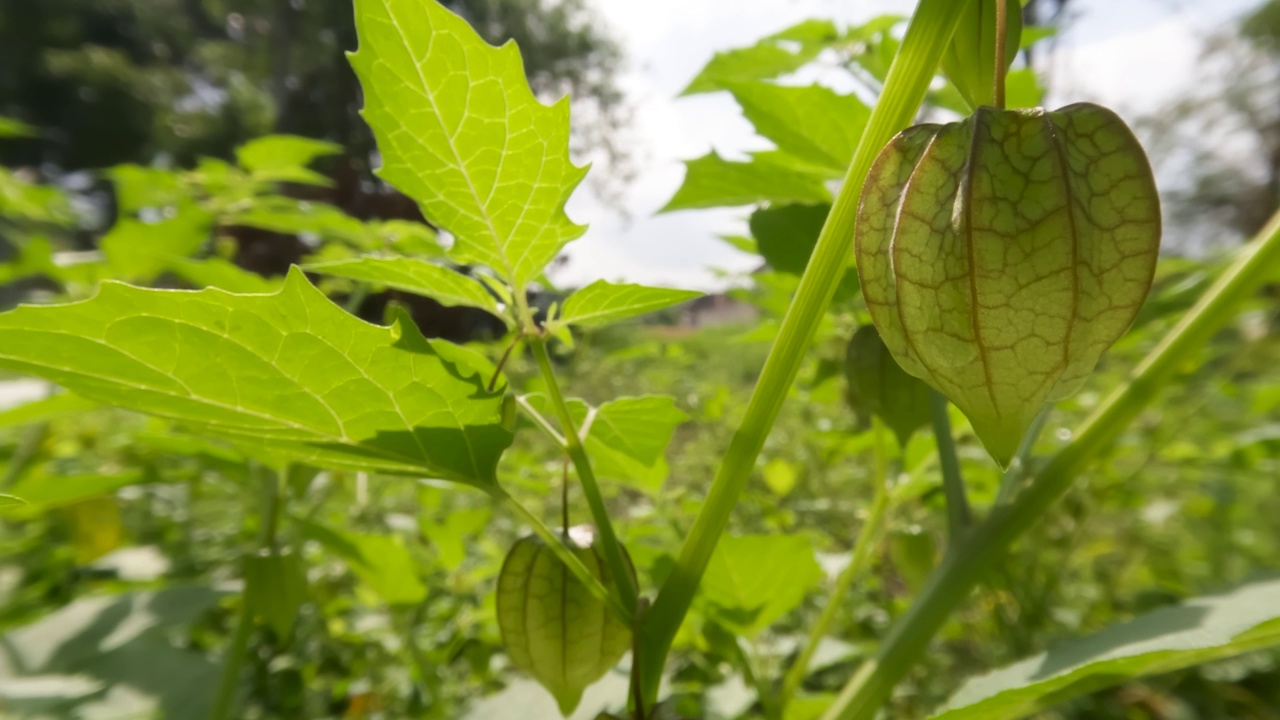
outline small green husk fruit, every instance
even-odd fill
[[[631,644],[630,629],[612,614],[538,537],[525,537],[516,542],[508,553],[499,575],[496,600],[497,616],[503,644],[512,663],[538,681],[554,696],[563,715],[569,716],[578,705],[584,690],[617,664]],[[571,542],[576,555],[607,588],[614,582],[597,549],[588,542]]]
[[[1123,121],[1105,107],[1079,103],[1056,111],[982,108],[963,122],[911,127],[891,141],[874,163],[863,189],[855,231],[857,264],[866,302],[884,342],[903,369],[941,391],[965,413],[979,438],[1002,467],[1008,464],[1028,426],[1044,405],[1075,392],[1092,372],[1100,356],[1127,330],[1151,289],[1161,231],[1159,198],[1145,153]]]

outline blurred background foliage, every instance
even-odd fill
[[[493,580],[521,526],[482,495],[451,486],[299,467],[271,468],[164,422],[94,405],[20,378],[4,378],[0,415],[0,494],[0,533],[0,716],[206,718],[240,602],[241,554],[261,531],[261,477],[281,475],[280,541],[305,570],[306,595],[270,606],[256,624],[242,687],[245,718],[554,717],[551,699],[508,669],[494,621]],[[0,114],[19,122],[0,123],[0,298],[4,304],[86,297],[105,278],[161,286],[271,292],[288,263],[375,253],[440,259],[440,240],[409,202],[372,179],[373,141],[358,116],[359,89],[341,51],[355,47],[349,0],[11,0],[0,4]],[[963,679],[1145,611],[1280,570],[1280,310],[1275,283],[1206,348],[983,584],[894,699],[889,717],[925,718]],[[804,639],[867,514],[877,466],[890,467],[893,511],[869,572],[840,611],[788,720],[815,717],[908,604],[945,548],[945,515],[933,437],[917,431],[902,445],[868,419],[844,376],[850,339],[868,320],[852,273],[842,287],[734,517],[734,535],[798,538],[801,552],[749,555],[755,597],[709,587],[679,637],[668,680],[670,716],[721,719],[764,716],[754,684],[777,677]],[[596,404],[624,395],[666,394],[687,414],[663,458],[609,480],[608,498],[646,589],[662,580],[726,447],[816,235],[823,204],[780,201],[765,194],[732,244],[759,256],[759,267],[728,291],[637,324],[590,333],[556,356],[570,392]],[[1054,408],[1027,457],[1032,468],[1063,446],[1076,426],[1167,331],[1222,267],[1222,255],[1256,230],[1280,203],[1280,1],[1270,0],[1213,39],[1183,98],[1138,123],[1166,190],[1171,248],[1135,330],[1111,352],[1085,390]],[[451,4],[493,42],[515,37],[540,95],[574,94],[578,150],[617,153],[616,177],[625,180],[626,99],[616,82],[623,53],[581,0],[459,0]],[[1273,720],[1280,717],[1280,655],[1271,651],[1138,681],[1069,701],[1038,716],[1044,720]],[[815,21],[788,52],[846,71],[860,87],[856,102],[873,101],[902,25],[893,19],[846,28]],[[496,359],[502,327],[403,293],[329,278],[318,283],[335,301],[378,323],[392,306],[408,306],[426,333],[470,343]],[[502,484],[547,518],[558,517],[563,461],[525,427],[500,466]],[[952,414],[974,510],[982,512],[1024,476],[998,474],[958,414]],[[1050,35],[1023,53],[1020,98],[1033,105],[1043,94]],[[577,718],[619,706],[627,678],[616,672],[590,691]],[[1037,0],[1026,5],[1028,27],[1068,22],[1073,3]],[[508,367],[521,387],[537,390],[534,364],[518,352]],[[956,98],[940,83],[925,116],[948,118]],[[706,207],[724,200],[686,189],[684,197]],[[793,163],[782,153],[767,151],[755,161]],[[576,520],[588,516],[571,495]]]

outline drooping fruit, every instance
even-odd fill
[[[993,104],[995,84],[996,26],[995,16],[997,2],[1006,2],[1005,59],[1005,70],[1011,65],[1018,53],[1022,31],[1022,10],[1020,0],[964,0],[967,4],[951,42],[942,58],[942,70],[972,108]]]
[[[845,365],[846,389],[846,401],[864,427],[868,424],[872,415],[880,418],[894,433],[901,447],[905,448],[914,432],[930,422],[929,388],[920,380],[903,371],[885,345],[874,325],[863,325],[856,330],[847,347]]]
[[[903,369],[939,389],[968,416],[978,436],[1000,465],[1007,465],[1028,425],[1045,404],[1078,390],[1101,356],[1129,327],[1150,289],[1159,247],[1161,208],[1146,155],[1121,118],[1105,108],[1081,103],[1052,112],[1041,109],[1005,111],[984,106],[963,122],[912,127],[891,141],[874,163],[863,189],[855,233],[857,263],[866,302],[882,338]]]
[[[512,663],[542,684],[555,698],[562,713],[567,717],[577,706],[585,688],[598,680],[617,663],[631,645],[630,629],[607,609],[539,537],[527,537],[519,540],[508,553],[499,576],[496,601],[498,621],[504,646]],[[612,587],[614,581],[603,559],[589,539],[570,540],[576,555],[605,587]]]

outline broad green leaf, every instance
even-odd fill
[[[47,421],[57,417],[81,413],[97,408],[101,404],[70,393],[62,393],[50,397],[30,402],[0,411],[0,428],[19,426]]]
[[[141,289],[115,283],[104,284],[96,298],[68,305],[24,307],[0,316],[0,367],[41,376],[88,398],[171,419],[249,447],[259,447],[315,465],[435,476],[478,485],[494,482],[497,460],[512,436],[501,424],[502,391],[488,393],[485,388],[494,367],[479,355],[444,342],[426,340],[406,318],[387,329],[362,322],[329,301],[295,268],[275,295],[235,295],[214,289],[195,292]]]
[[[632,284],[614,284],[601,280],[592,283],[576,291],[565,300],[559,320],[562,324],[584,326],[599,326],[662,309],[701,296],[700,292],[674,289],[649,287]]]
[[[347,563],[352,572],[390,605],[412,605],[420,602],[426,597],[427,589],[420,579],[420,563],[414,559],[399,536],[376,535],[345,532],[300,519],[293,519],[303,536],[315,541]]]
[[[724,160],[714,151],[698,159],[686,161],[687,171],[682,185],[660,212],[711,207],[747,205],[761,202],[802,203],[822,203],[830,201],[830,194],[823,183],[823,176],[769,159],[758,157],[748,162]]]
[[[284,279],[280,277],[266,278],[256,273],[242,268],[227,260],[217,257],[211,257],[202,259],[179,258],[169,261],[170,271],[198,288],[216,288],[235,293],[268,293],[277,291]]]
[[[809,590],[822,580],[823,573],[808,542],[801,536],[771,535],[725,536],[721,538],[709,563],[700,588],[703,597],[710,605],[714,617],[726,627],[741,635],[753,636],[799,605]]]
[[[76,221],[76,216],[67,197],[57,188],[46,185],[38,185],[5,168],[0,167],[0,215],[9,219],[51,224],[66,227],[72,227]]]
[[[33,514],[55,508],[68,506],[94,498],[113,494],[120,488],[154,481],[158,479],[135,469],[117,474],[103,475],[99,474],[66,476],[39,474],[30,475],[6,489],[8,493],[24,501],[24,505],[7,508],[10,512],[22,515]]]
[[[437,557],[441,565],[450,571],[457,570],[465,559],[468,541],[482,530],[487,524],[492,514],[489,507],[480,507],[449,511],[438,523],[424,513],[420,518],[419,523],[423,533],[437,553]]]
[[[1280,644],[1280,579],[1251,583],[1226,594],[1197,598],[1138,616],[1132,620],[1077,639],[1061,643],[1049,651],[967,682],[933,720],[1009,720],[1025,717],[1082,694],[1117,685],[1134,678],[1177,670]]]
[[[449,268],[412,258],[393,258],[363,257],[358,259],[303,265],[305,271],[364,281],[433,298],[445,306],[467,306],[483,309],[499,317],[503,316],[495,298],[480,281]]]
[[[713,57],[680,94],[687,95],[724,89],[728,83],[771,79],[797,70],[815,58],[828,43],[837,37],[836,27],[830,21],[808,20],[769,36],[750,46],[716,53]]]
[[[6,684],[15,679],[70,675],[102,686],[105,691],[87,695],[64,693],[65,706],[34,708],[22,717],[94,718],[104,720],[136,720],[142,718],[208,718],[222,668],[211,656],[191,647],[187,638],[190,626],[215,607],[223,593],[206,587],[180,585],[156,591],[82,597],[0,637],[5,652],[0,654],[0,681]],[[5,716],[11,716],[22,706],[5,699]]]
[[[784,204],[773,205],[755,210],[750,217],[749,224],[751,234],[755,238],[759,253],[774,270],[795,275],[803,275],[831,207],[829,204],[804,205]]]
[[[176,216],[156,223],[146,223],[131,219],[122,219],[100,240],[100,247],[115,278],[138,282],[149,282],[169,267],[174,260],[192,255],[203,246],[210,236],[213,219],[210,214],[191,204],[181,208]]]
[[[114,183],[117,207],[122,214],[131,215],[145,208],[156,208],[174,206],[189,198],[188,190],[183,187],[180,175],[175,171],[131,164],[126,164],[113,167],[106,173]]]
[[[249,172],[254,180],[290,182],[317,185],[330,185],[332,180],[306,167],[320,157],[342,153],[342,145],[291,135],[274,135],[253,139],[236,150],[237,162]]]
[[[854,95],[841,95],[820,85],[800,86],[785,86],[760,82],[726,83],[727,88],[741,107],[744,115],[760,135],[774,142],[779,149],[796,157],[829,169],[832,177],[840,177],[848,167],[870,114],[866,105]]]
[[[1129,329],[1150,288],[1159,250],[1161,223],[1159,198],[1145,153],[1120,117],[1097,105],[1077,104],[1055,111],[981,109],[961,123],[916,126],[895,137],[871,168],[859,206],[855,243],[858,269],[868,309],[887,347],[905,371],[935,386],[965,413],[983,444],[1001,465],[1008,464],[1028,426],[1046,403],[1072,395],[1090,375],[1101,355]]]
[[[569,157],[569,98],[548,107],[540,103],[529,88],[518,48],[511,42],[498,49],[486,44],[466,22],[433,0],[356,0],[356,15],[360,50],[350,57],[365,94],[364,116],[376,136],[384,164],[378,174],[420,204],[427,219],[455,236],[451,255],[460,262],[479,262],[496,270],[517,287],[537,278],[565,244],[581,235],[585,228],[569,221],[563,206],[587,170],[574,166]]]

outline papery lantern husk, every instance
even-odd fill
[[[980,108],[964,122],[911,127],[892,140],[875,162],[864,185],[856,225],[855,252],[866,303],[887,347],[903,368],[941,391],[965,413],[985,447],[1003,467],[1009,462],[1028,426],[1045,404],[1075,392],[1092,372],[1100,356],[1130,327],[1152,284],[1161,231],[1159,199],[1146,155],[1124,122],[1110,110],[1091,104],[1075,104],[1056,111]]]

